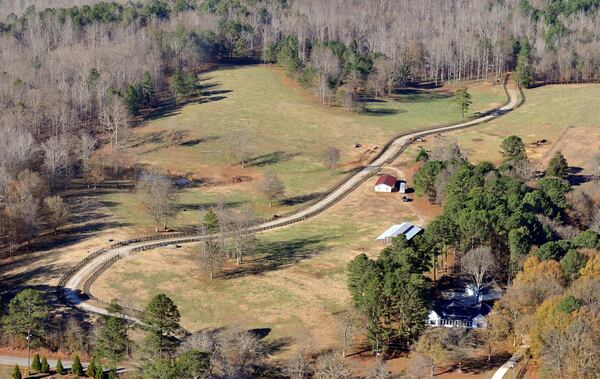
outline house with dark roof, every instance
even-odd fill
[[[455,327],[478,328],[487,328],[487,323],[486,316],[491,312],[494,301],[498,300],[502,295],[502,291],[496,286],[481,290],[479,299],[467,285],[464,290],[457,291],[453,290],[443,292],[440,297],[435,301],[433,306],[428,315],[427,324],[431,327]]]
[[[387,193],[391,192],[395,189],[397,181],[397,178],[391,175],[384,175],[380,176],[375,184],[375,192],[387,192]]]

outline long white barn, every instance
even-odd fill
[[[406,240],[410,240],[424,229],[416,226],[409,222],[404,222],[400,224],[393,225],[384,232],[378,237],[377,236],[377,241],[387,244],[390,243],[392,238],[395,238],[401,235],[405,236]]]

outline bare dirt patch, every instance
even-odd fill
[[[545,169],[553,155],[560,150],[567,160],[569,166],[583,174],[592,174],[592,159],[600,153],[600,127],[567,128],[557,140],[550,144],[541,146],[535,149],[537,157],[538,169]]]

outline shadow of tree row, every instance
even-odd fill
[[[307,259],[311,258],[328,250],[322,244],[330,238],[322,236],[317,237],[303,238],[297,238],[292,240],[275,242],[265,241],[260,241],[257,250],[261,252],[260,257],[255,257],[236,268],[223,273],[218,277],[224,279],[232,279],[254,275],[260,275],[267,272],[279,270]]]

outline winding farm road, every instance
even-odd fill
[[[292,214],[272,219],[251,228],[255,231],[259,232],[285,226],[302,221],[321,213],[342,199],[386,165],[391,162],[419,137],[471,127],[497,118],[516,108],[519,104],[518,96],[519,90],[515,84],[506,87],[508,98],[506,105],[498,109],[489,112],[478,118],[462,123],[406,133],[393,140],[382,153],[364,168],[349,178],[334,190],[316,202]],[[63,299],[72,305],[85,312],[99,314],[107,314],[106,309],[102,306],[102,302],[91,300],[85,294],[86,283],[88,291],[90,285],[99,273],[109,268],[117,259],[126,257],[135,251],[150,249],[161,246],[196,242],[212,236],[177,236],[173,237],[127,244],[106,250],[91,259],[86,259],[85,264],[78,265],[77,269],[66,274],[59,286]],[[135,322],[140,322],[137,318],[130,316],[124,316]]]

